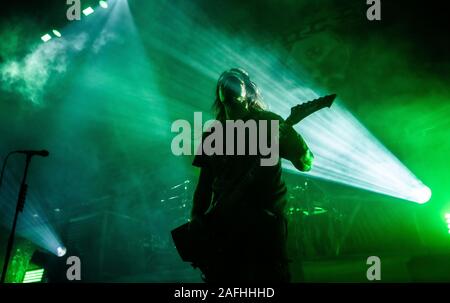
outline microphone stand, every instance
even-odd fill
[[[1,283],[5,283],[6,276],[9,262],[11,256],[11,252],[13,247],[15,233],[18,217],[19,212],[22,212],[24,207],[26,196],[28,185],[26,184],[26,180],[28,172],[29,165],[31,161],[32,154],[26,154],[26,163],[19,193],[18,198],[17,205],[13,222],[13,225],[10,234],[7,247],[1,278]]]

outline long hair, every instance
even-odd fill
[[[213,107],[216,116],[216,120],[223,122],[226,120],[226,116],[225,109],[224,105],[220,98],[220,92],[219,92],[223,75],[228,72],[236,72],[242,74],[244,80],[246,92],[246,101],[249,111],[262,111],[266,109],[266,105],[264,103],[259,89],[255,83],[251,81],[249,77],[247,72],[242,69],[238,68],[234,68],[230,70],[223,73],[219,79],[216,87],[215,98],[213,105]]]

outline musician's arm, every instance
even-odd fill
[[[306,172],[311,170],[314,158],[314,156],[302,136],[295,131],[291,125],[287,123],[281,122],[280,125],[280,151],[281,157],[286,159],[290,161],[298,170]]]
[[[194,193],[192,210],[191,211],[191,219],[198,218],[204,215],[204,214],[210,205],[212,197],[212,184],[213,178],[210,169],[206,167],[202,167],[200,171],[200,175],[196,189]]]

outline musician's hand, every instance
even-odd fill
[[[290,124],[285,122],[281,122],[279,126],[279,135],[280,149],[282,157],[291,161],[295,168],[301,171],[306,172],[311,170],[314,158],[313,154],[300,134],[298,134]]]
[[[311,170],[314,158],[314,156],[312,152],[308,149],[302,157],[296,158],[291,161],[294,166],[295,167],[299,170],[305,172],[307,172]]]

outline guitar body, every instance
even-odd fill
[[[178,227],[171,231],[172,238],[174,242],[176,248],[181,258],[185,262],[194,262],[196,253],[195,248],[192,244],[191,235],[189,231],[189,222]]]
[[[193,228],[190,221],[178,227],[171,231],[172,238],[176,248],[182,260],[186,262],[190,262],[197,265],[206,263],[220,254],[223,249],[221,244],[225,241],[223,234],[214,229],[214,224],[208,223],[199,223]]]

